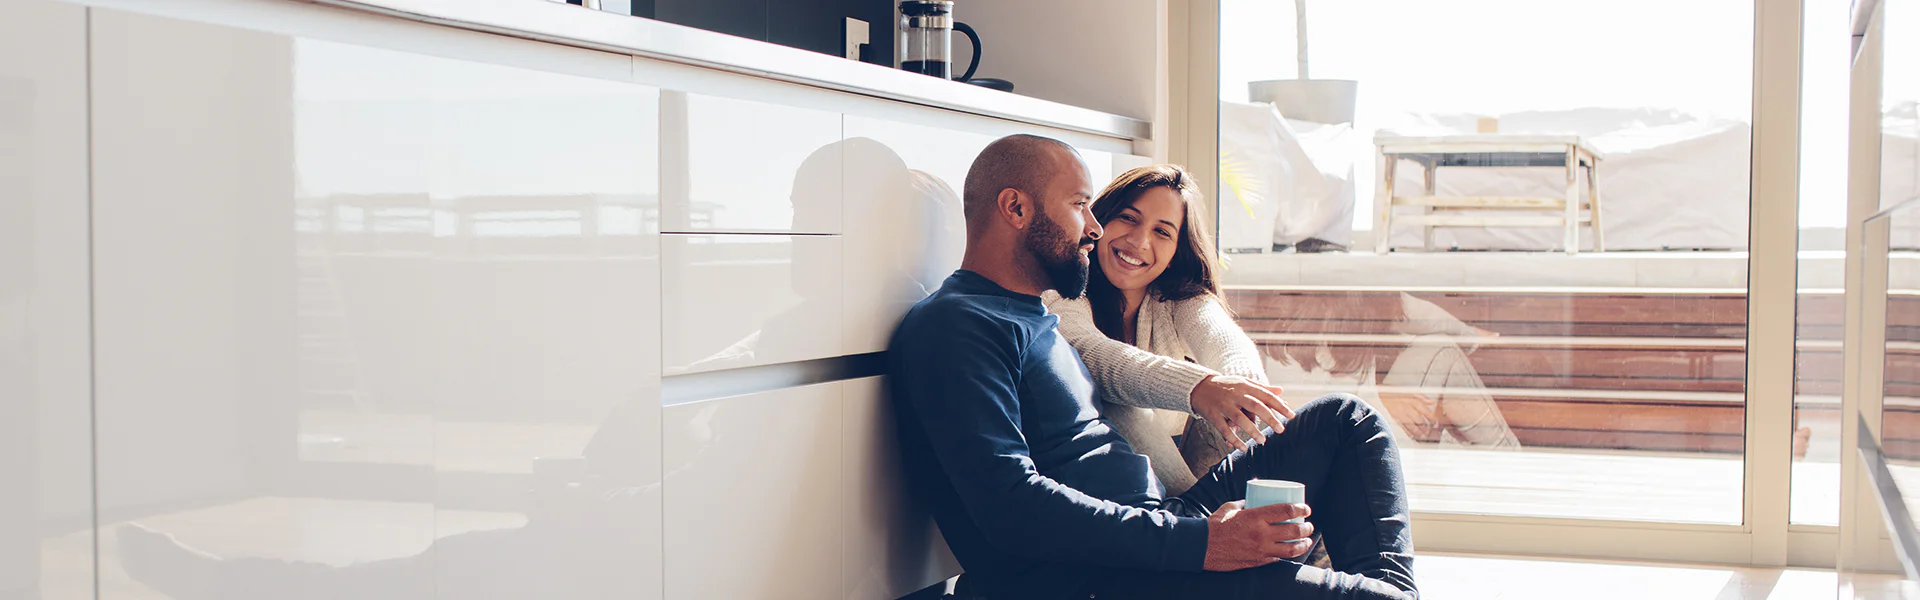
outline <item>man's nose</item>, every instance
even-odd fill
[[[1103,236],[1104,228],[1094,219],[1088,219],[1087,223],[1089,224],[1086,236],[1092,239],[1097,240]]]

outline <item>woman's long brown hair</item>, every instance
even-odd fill
[[[1165,271],[1147,287],[1151,295],[1165,301],[1177,301],[1208,295],[1226,306],[1218,284],[1219,265],[1197,182],[1179,165],[1162,164],[1135,168],[1119,176],[1103,190],[1093,204],[1092,211],[1097,221],[1104,227],[1148,191],[1158,188],[1170,188],[1183,199],[1184,219],[1176,240],[1176,250]],[[1125,298],[1104,274],[1097,258],[1091,262],[1086,295],[1092,307],[1096,327],[1110,338],[1123,341]]]

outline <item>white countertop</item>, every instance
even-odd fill
[[[654,20],[615,14],[541,0],[300,0],[306,2],[503,35],[729,71],[904,102],[1129,140],[1150,138],[1150,124],[1141,120],[950,81],[828,55]],[[874,24],[884,32],[886,24]]]

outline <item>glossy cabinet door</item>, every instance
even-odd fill
[[[674,375],[833,357],[845,354],[841,311],[844,295],[842,283],[842,237],[809,235],[664,235],[662,240],[664,355],[666,374]]]
[[[372,475],[304,470],[298,455],[322,437],[305,435],[296,375],[299,342],[294,195],[293,39],[97,9],[91,12],[96,415],[101,598],[208,598],[215,593],[194,575],[215,570],[204,554],[324,562],[380,559],[415,553],[431,540],[430,482],[426,468]],[[356,509],[366,509],[366,523],[380,523],[382,536],[352,536],[346,526]],[[423,419],[411,434],[429,437],[431,429]],[[338,526],[339,538],[308,535]]]
[[[845,431],[841,415],[842,383],[827,383],[669,406],[664,413],[666,598],[680,600],[719,598],[833,598],[842,593],[843,512],[847,499],[841,455]]]
[[[841,232],[841,121],[837,113],[764,102],[671,91],[664,94],[659,114],[663,127],[659,149],[663,182],[661,201],[663,231],[679,233],[704,232],[778,232],[834,235]]]
[[[898,449],[894,415],[883,378],[871,377],[842,382],[844,393],[844,437],[841,463],[845,469],[847,501],[841,514],[848,519],[845,529],[844,596],[848,600],[888,600],[909,594],[959,574],[961,570],[929,514],[908,492]]]
[[[74,600],[94,598],[90,389],[87,259],[86,10],[76,5],[38,0],[8,2],[0,19],[0,598]]]
[[[659,406],[661,333],[659,235],[646,206],[658,188],[657,170],[638,160],[657,144],[659,92],[656,87],[489,64],[415,56],[344,56],[316,81],[403,67],[419,70],[431,87],[422,114],[432,123],[424,151],[429,196],[436,224],[425,273],[428,290],[417,327],[402,329],[409,346],[427,348],[431,363],[414,376],[429,385],[433,420],[435,594],[440,598],[658,598],[661,584]],[[383,256],[368,256],[363,275],[374,277]],[[403,98],[389,116],[397,119],[414,111]],[[584,52],[569,68],[604,57]],[[407,268],[405,259],[384,268]]]
[[[660,596],[659,367],[657,171],[642,160],[657,144],[658,90],[628,82],[627,59],[588,52],[546,53],[568,76],[527,63],[514,67],[96,10],[93,29],[96,297],[102,598],[323,596],[385,599],[505,597],[651,598]]]
[[[965,248],[966,236],[961,192],[972,161],[995,137],[988,134],[887,121],[851,115],[846,118],[846,303],[844,307],[850,353],[883,351],[895,325],[911,306],[937,288],[958,267]]]

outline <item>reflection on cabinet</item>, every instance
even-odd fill
[[[661,407],[662,377],[880,352],[900,315],[957,268],[965,240],[960,191],[973,157],[996,136],[1043,128],[679,65],[636,67],[641,59],[414,24],[367,25],[372,18],[274,2],[190,21],[36,0],[17,0],[0,27],[0,196],[31,200],[0,204],[0,360],[0,396],[31,399],[0,405],[1,477],[28,485],[0,488],[0,597],[20,589],[45,598],[92,598],[96,562],[102,598],[260,596],[292,588],[370,600],[428,598],[899,597],[957,571],[932,523],[902,491],[884,390],[874,377]],[[255,30],[204,21],[281,15],[311,15]],[[1089,168],[1101,179],[1125,157],[1088,149]],[[1123,143],[1055,133],[1109,151]],[[87,528],[98,513],[100,549]]]
[[[910,496],[901,472],[894,417],[883,378],[873,377],[843,382],[845,434],[842,463],[845,467],[847,502],[843,513],[847,517],[845,553],[846,600],[886,600],[900,597],[961,573],[929,513]]]
[[[107,526],[101,557],[105,597],[212,597],[206,586],[267,590],[301,588],[360,598],[478,597],[479,591],[516,597],[659,597],[659,451],[659,433],[659,276],[655,170],[632,162],[657,148],[658,90],[647,86],[100,10],[93,11],[94,220],[100,504]],[[190,547],[241,562],[211,580],[178,576],[193,563]]]
[[[663,232],[779,232],[833,234],[841,233],[841,194],[840,115],[831,112],[699,94],[670,92],[664,96],[658,115],[665,127],[660,142],[663,174]]]
[[[663,302],[665,368],[670,375],[831,357],[843,354],[842,299],[842,237],[810,235],[782,236],[735,234],[713,235],[663,235]]]
[[[880,378],[870,377],[668,406],[664,418],[667,598],[748,598],[779,597],[888,599],[900,597],[958,574],[959,569],[929,515],[909,498],[900,475],[891,414]]]
[[[88,337],[85,10],[75,5],[37,0],[9,2],[0,21],[0,597],[75,600],[94,598],[93,539],[91,524],[91,451]]]
[[[295,320],[293,203],[292,40],[268,34],[95,9],[92,16],[93,209],[98,497],[103,513],[153,505],[203,505],[259,495],[275,467],[286,467],[293,457]],[[420,543],[430,536],[429,522],[401,525]]]
[[[665,479],[666,598],[675,599],[736,598],[830,598],[840,595],[843,523],[838,517],[845,508],[848,491],[843,484],[841,450],[845,431],[841,411],[843,383],[828,383],[666,407],[663,436]]]
[[[966,171],[980,150],[995,139],[988,135],[850,116],[846,117],[846,179],[847,301],[844,307],[850,352],[872,352],[884,350],[895,324],[913,304],[935,290],[960,263],[966,238],[961,192]]]

